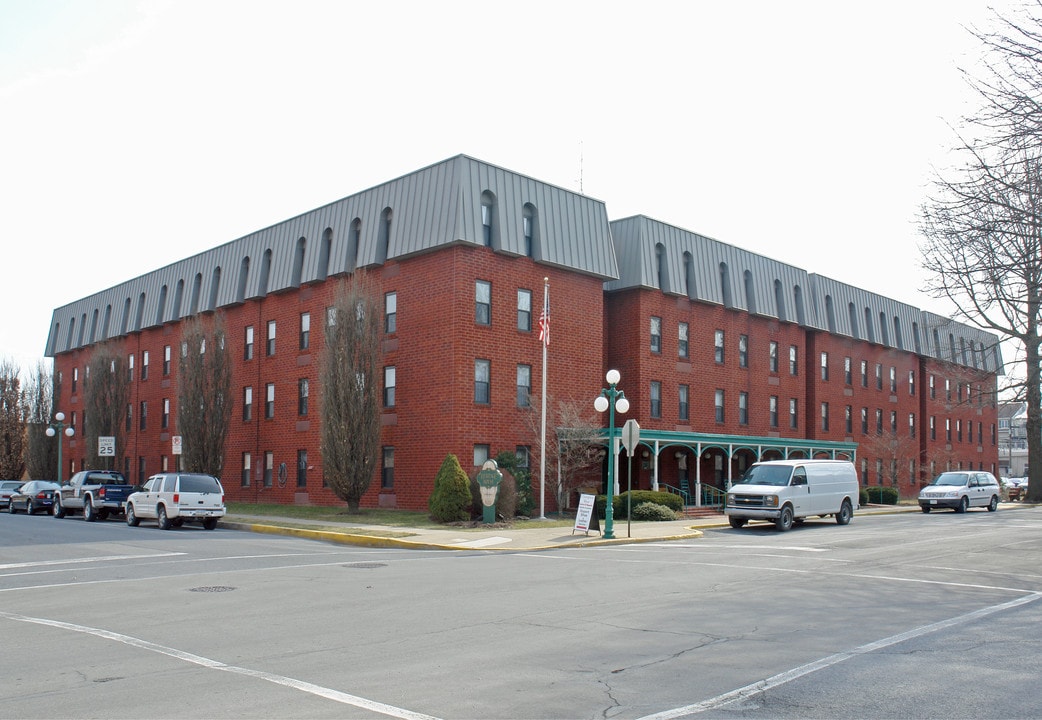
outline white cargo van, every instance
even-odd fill
[[[834,515],[837,523],[843,525],[849,523],[854,511],[859,508],[859,485],[855,468],[849,461],[800,459],[759,462],[751,466],[742,479],[734,484],[726,495],[725,512],[732,528],[741,528],[750,520],[772,520],[777,529],[783,531],[789,530],[793,523],[802,523],[805,517]]]

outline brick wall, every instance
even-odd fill
[[[361,504],[426,509],[435,474],[447,453],[456,454],[465,470],[472,471],[475,444],[488,444],[491,456],[526,445],[531,451],[534,492],[539,498],[539,439],[527,417],[533,410],[517,407],[517,365],[530,365],[534,413],[541,393],[542,347],[538,338],[538,318],[542,309],[544,277],[549,277],[552,308],[552,341],[548,350],[547,393],[550,400],[580,402],[595,417],[592,402],[601,385],[600,353],[603,317],[601,283],[597,279],[462,245],[388,264],[373,274],[379,293],[397,292],[397,332],[382,338],[380,389],[385,365],[396,367],[396,405],[382,412],[381,445],[395,448],[394,488],[382,491],[379,467]],[[323,487],[320,442],[321,383],[319,370],[326,309],[335,302],[337,278],[223,310],[228,347],[233,361],[233,409],[222,480],[229,500],[282,503],[340,504],[331,491]],[[176,434],[177,360],[180,344],[179,324],[171,323],[113,341],[123,355],[134,353],[136,368],[131,401],[136,413],[127,444],[116,453],[130,458],[131,480],[138,479],[138,457],[145,458],[145,475],[160,471],[162,456],[174,467],[170,438]],[[54,367],[68,378],[77,366],[81,376],[75,395],[66,380],[58,407],[77,410],[82,405],[83,371],[91,353],[87,350],[57,355]],[[474,403],[474,360],[491,361],[491,402]],[[491,325],[475,323],[475,280],[492,283]],[[518,289],[531,290],[531,330],[518,330]],[[309,413],[298,415],[298,379],[309,378]],[[311,313],[310,349],[299,348],[300,315]],[[307,480],[305,488],[297,488],[297,450],[307,450]],[[71,464],[82,465],[82,438],[75,438],[65,446]],[[273,452],[275,472],[270,488],[263,484],[264,453]],[[266,384],[275,385],[275,411],[273,419],[264,418]],[[276,353],[270,357],[265,352],[267,323],[276,322]],[[159,428],[162,398],[171,399],[172,415],[169,430]],[[243,388],[253,387],[252,419],[242,419]],[[251,452],[252,471],[248,488],[242,485],[242,453]],[[141,401],[149,403],[147,428],[140,432],[136,412]],[[245,327],[254,331],[253,359],[244,360]],[[163,347],[171,346],[171,376],[162,376]],[[140,378],[142,351],[149,351],[148,379]],[[286,463],[285,481],[280,483],[278,467]],[[553,509],[552,493],[547,493],[548,506]]]
[[[383,366],[396,367],[396,405],[381,412],[381,446],[395,448],[394,488],[382,489],[379,466],[362,503],[425,510],[437,470],[448,453],[455,454],[466,471],[473,472],[474,445],[489,445],[490,455],[528,445],[535,496],[539,501],[539,438],[530,417],[539,410],[543,351],[537,335],[544,277],[549,277],[552,317],[547,376],[550,414],[559,401],[587,408],[591,422],[606,423],[592,408],[608,368],[618,369],[631,410],[618,423],[634,417],[645,429],[858,442],[861,481],[876,485],[880,479],[871,445],[878,410],[888,431],[891,411],[896,413],[898,434],[909,434],[908,416],[914,414],[920,458],[919,481],[950,466],[997,470],[995,378],[973,370],[735,310],[639,288],[604,294],[600,280],[472,246],[458,245],[389,263],[370,275],[380,295],[397,293],[397,332],[383,336],[379,386],[383,387]],[[340,279],[335,278],[224,309],[223,316],[233,367],[233,410],[222,479],[230,500],[282,503],[340,504],[323,484],[320,438],[321,383],[319,370],[326,309],[334,303]],[[175,464],[171,443],[177,432],[177,362],[180,349],[180,324],[170,323],[111,341],[119,353],[136,355],[131,398],[134,417],[126,448],[117,448],[117,469],[129,464],[131,481],[139,479],[139,458],[144,458],[145,476]],[[83,377],[90,349],[58,354],[54,369],[64,375],[58,409],[77,412],[77,433],[82,433]],[[474,403],[474,359],[491,362],[490,403]],[[475,281],[491,282],[491,325],[475,322]],[[728,476],[715,457],[694,458],[685,450],[691,479],[698,461],[704,482]],[[533,409],[517,407],[517,365],[530,365]],[[680,473],[674,447],[660,456],[660,481],[674,485]],[[517,330],[518,289],[531,290],[531,330]],[[82,435],[65,441],[66,475],[85,458]],[[650,488],[653,462],[640,456],[633,461],[633,487]],[[298,380],[310,382],[309,414],[298,415]],[[300,316],[308,311],[311,319],[310,348],[299,347]],[[307,450],[307,485],[297,488],[297,450]],[[661,318],[661,348],[656,352],[650,348],[650,317]],[[651,417],[651,381],[661,382],[661,416]],[[273,452],[275,470],[270,488],[263,483],[264,453]],[[270,357],[265,352],[267,322],[276,322],[276,353]],[[275,384],[275,417],[265,419],[265,386]],[[689,386],[689,418],[679,417],[679,386]],[[243,388],[253,387],[252,419],[242,419]],[[678,325],[688,323],[688,358],[679,356]],[[904,496],[914,492],[917,484],[902,467],[900,490]],[[247,487],[242,484],[242,456],[251,453],[252,470]],[[171,402],[170,428],[159,427],[163,398]],[[253,359],[244,359],[245,328],[254,331]],[[753,459],[748,451],[730,467],[734,477]],[[149,404],[146,430],[139,430],[138,412],[141,401]],[[715,360],[715,334],[723,331],[724,361]],[[723,421],[716,419],[715,391],[724,391]],[[171,347],[171,375],[162,375],[164,347]],[[797,428],[790,427],[789,400],[797,401]],[[829,428],[821,428],[821,402],[829,405]],[[747,419],[739,418],[739,394],[747,396]],[[777,371],[770,368],[770,343],[777,343]],[[821,353],[827,353],[829,378],[821,378]],[[771,424],[770,398],[777,398],[777,424]],[[796,349],[796,374],[789,372],[790,346]],[[861,408],[868,410],[868,433],[861,431]],[[143,352],[149,353],[148,376],[142,380]],[[80,375],[75,394],[70,380],[75,367]],[[844,417],[850,405],[853,425],[848,433]],[[861,362],[867,363],[867,388],[861,381]],[[845,377],[844,361],[851,358],[851,381]],[[740,360],[739,343],[745,336],[745,363]],[[882,390],[876,384],[876,365],[882,369]],[[895,373],[896,391],[890,391],[890,369]],[[945,423],[951,421],[952,441],[946,439]],[[554,509],[553,493],[547,489],[548,509]],[[936,437],[930,437],[930,417],[935,421]],[[280,482],[278,468],[285,462],[286,475]],[[934,397],[929,392],[929,377],[934,376]]]

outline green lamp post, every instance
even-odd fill
[[[64,425],[65,416],[63,412],[59,412],[55,414],[55,421],[49,424],[45,432],[48,437],[58,437],[58,455],[57,484],[62,485],[62,472],[63,468],[62,461],[62,448],[63,442],[61,436],[64,430],[64,435],[71,438],[75,433],[74,427]]]
[[[629,402],[625,397],[624,392],[615,388],[621,378],[620,373],[613,369],[607,372],[606,379],[609,387],[601,390],[600,395],[594,400],[594,407],[599,412],[609,411],[609,453],[607,497],[605,512],[605,530],[602,537],[606,539],[613,539],[613,499],[617,453],[615,438],[615,411],[624,414],[629,410]]]

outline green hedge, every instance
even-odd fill
[[[861,491],[866,493],[867,502],[873,504],[896,505],[900,496],[896,488],[885,486],[868,486]]]
[[[677,519],[677,513],[664,505],[651,502],[643,502],[632,507],[633,519],[645,521],[669,521]]]
[[[683,499],[678,495],[664,491],[636,490],[625,492],[613,496],[613,518],[626,519],[627,497],[628,495],[634,509],[641,503],[651,503],[663,506],[676,513],[683,509]],[[595,499],[595,510],[601,519],[605,518],[606,495],[598,495]]]

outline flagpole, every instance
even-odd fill
[[[541,433],[540,487],[540,520],[545,520],[546,445],[547,365],[547,349],[549,342],[549,309],[548,300],[549,284],[548,277],[544,277],[544,297],[543,314],[540,320],[540,326],[542,341],[542,350]]]

